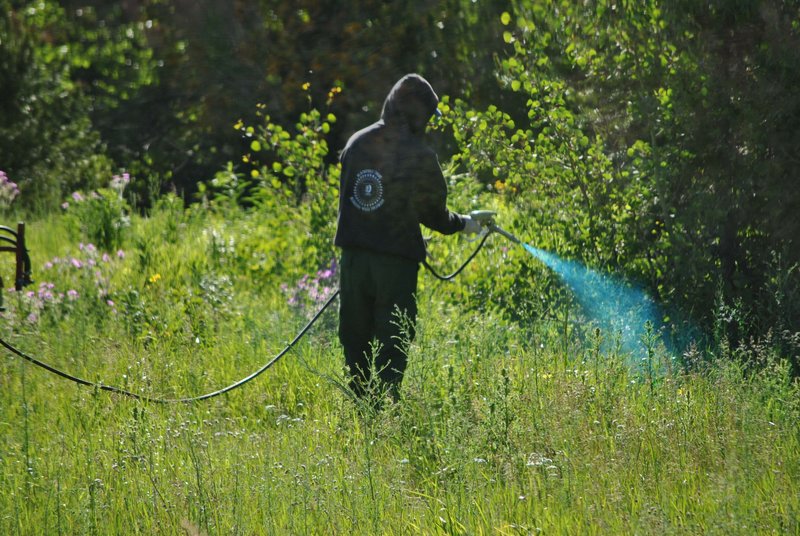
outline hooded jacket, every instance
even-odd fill
[[[337,233],[334,244],[343,248],[356,248],[401,256],[417,261],[425,260],[426,251],[419,224],[443,234],[452,234],[464,228],[465,220],[459,215],[446,209],[447,189],[435,152],[424,143],[423,136],[426,125],[437,109],[438,98],[428,82],[419,75],[411,74],[399,79],[385,99],[380,120],[353,135],[340,155],[342,165]]]

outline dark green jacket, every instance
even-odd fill
[[[426,254],[420,224],[444,234],[451,234],[464,229],[465,222],[461,216],[447,209],[447,188],[435,152],[425,144],[422,138],[427,123],[436,110],[438,98],[427,81],[417,75],[407,75],[397,82],[385,100],[380,120],[352,136],[340,156],[342,166],[338,222],[335,245],[344,248],[357,248],[396,255],[419,261],[424,260]]]

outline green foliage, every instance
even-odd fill
[[[95,187],[94,178],[110,173],[110,162],[102,155],[102,144],[86,113],[87,103],[69,75],[70,67],[63,48],[56,42],[43,42],[40,37],[58,22],[63,10],[51,2],[32,3],[18,12],[11,10],[9,2],[1,2],[0,7],[0,85],[3,89],[0,99],[0,148],[4,171],[17,178],[21,193],[20,202],[28,208],[53,209],[67,193],[78,188]]]
[[[331,145],[338,148],[364,121],[365,109],[374,117],[393,81],[406,72],[419,71],[428,75],[440,92],[457,92],[486,100],[495,94],[492,52],[500,47],[494,13],[492,3],[451,0],[433,6],[420,0],[398,4],[361,0],[347,4],[303,2],[292,4],[272,0],[242,4],[218,0],[203,0],[187,4],[169,0],[146,0],[129,4],[94,2],[5,2],[2,9],[12,20],[35,20],[35,26],[25,31],[33,53],[50,75],[42,84],[59,79],[57,95],[81,100],[77,106],[51,118],[54,123],[66,128],[83,117],[84,123],[72,133],[85,135],[81,148],[92,140],[94,151],[114,160],[108,167],[124,167],[143,179],[133,186],[138,201],[149,208],[162,191],[173,189],[188,199],[227,162],[238,158],[242,149],[227,128],[239,116],[249,123],[255,121],[255,104],[262,101],[277,124],[290,125],[306,104],[307,93],[299,88],[310,82],[310,92],[318,102],[325,100],[331,87],[347,87],[348,95],[336,102],[333,112],[341,120],[331,127]],[[24,152],[26,144],[13,142],[9,147],[14,152]],[[65,191],[95,186],[72,184]],[[55,114],[54,110],[42,106],[41,113]],[[18,168],[5,167],[16,176]]]
[[[246,125],[240,120],[233,126],[247,142],[247,151],[241,158],[241,163],[250,173],[237,172],[232,162],[209,183],[201,188],[200,193],[212,206],[222,210],[230,210],[239,205],[249,206],[267,227],[242,245],[246,250],[250,250],[249,258],[257,257],[262,261],[250,266],[255,270],[269,272],[279,266],[291,267],[297,277],[329,265],[336,255],[333,246],[338,201],[339,165],[328,163],[328,145],[326,138],[337,118],[331,113],[324,114],[316,109],[301,114],[293,133],[276,124],[260,105],[257,115],[261,122],[256,126]],[[302,260],[286,262],[276,259],[269,251],[288,251],[290,242],[294,242],[302,253]],[[295,238],[290,238],[292,230]]]
[[[758,319],[725,334],[737,341],[767,333],[760,326],[797,324],[798,318],[789,300],[776,310],[776,296],[767,281],[785,280],[799,260],[793,243],[797,218],[787,216],[798,205],[794,188],[788,188],[785,164],[796,135],[772,136],[763,119],[780,121],[774,128],[796,125],[796,101],[786,92],[800,74],[795,56],[787,48],[799,44],[796,28],[790,24],[798,8],[779,2],[766,3],[755,21],[748,20],[752,5],[667,10],[656,1],[625,10],[610,2],[587,5],[531,1],[516,3],[512,12],[498,13],[507,53],[498,58],[496,73],[512,107],[491,105],[482,110],[460,99],[445,100],[442,107],[456,144],[453,172],[470,174],[503,201],[495,204],[512,217],[505,224],[537,246],[617,272],[646,286],[660,301],[685,312],[710,330],[714,320],[711,305],[719,294],[724,302]],[[512,311],[535,301],[537,283],[505,309]],[[782,258],[781,276],[768,261],[775,256]],[[507,295],[519,290],[519,282],[503,285]],[[768,95],[786,94],[788,100],[775,104]],[[756,69],[772,75],[747,78]],[[731,41],[724,32],[739,36]]]
[[[94,114],[104,114],[106,121],[112,120],[109,114],[141,87],[153,83],[152,53],[144,47],[142,27],[136,25],[114,24],[108,19],[98,18],[95,8],[85,7],[72,11],[52,1],[24,2],[20,5],[3,1],[0,5],[0,84],[3,88],[0,104],[0,149],[5,170],[19,178],[21,201],[26,207],[53,210],[71,191],[92,189],[98,187],[98,178],[110,175],[113,165],[105,150],[109,140]],[[110,18],[121,17],[120,7]]]

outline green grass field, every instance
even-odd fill
[[[377,413],[360,408],[339,388],[343,378],[334,310],[328,311],[298,347],[258,379],[224,396],[194,404],[148,404],[67,382],[4,351],[0,360],[0,534],[800,534],[800,389],[781,359],[768,348],[751,348],[748,359],[731,359],[732,349],[688,373],[660,351],[653,352],[660,372],[651,378],[629,369],[628,359],[548,325],[521,326],[490,312],[468,311],[451,302],[439,283],[422,274],[419,327],[400,401]],[[136,219],[121,251],[102,252],[83,246],[57,217],[28,224],[34,272],[33,296],[6,292],[0,335],[25,351],[79,376],[155,396],[180,396],[211,391],[246,376],[280,350],[306,322],[305,313],[290,305],[276,278],[259,278],[244,268],[256,261],[237,261],[242,243],[260,229],[252,220],[231,222],[164,211],[147,220]],[[1,259],[6,282],[13,272],[10,259]]]

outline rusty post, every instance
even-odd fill
[[[24,270],[25,237],[25,226],[24,222],[18,222],[16,242],[16,267],[15,288],[17,292],[21,291],[23,287],[25,279]]]

